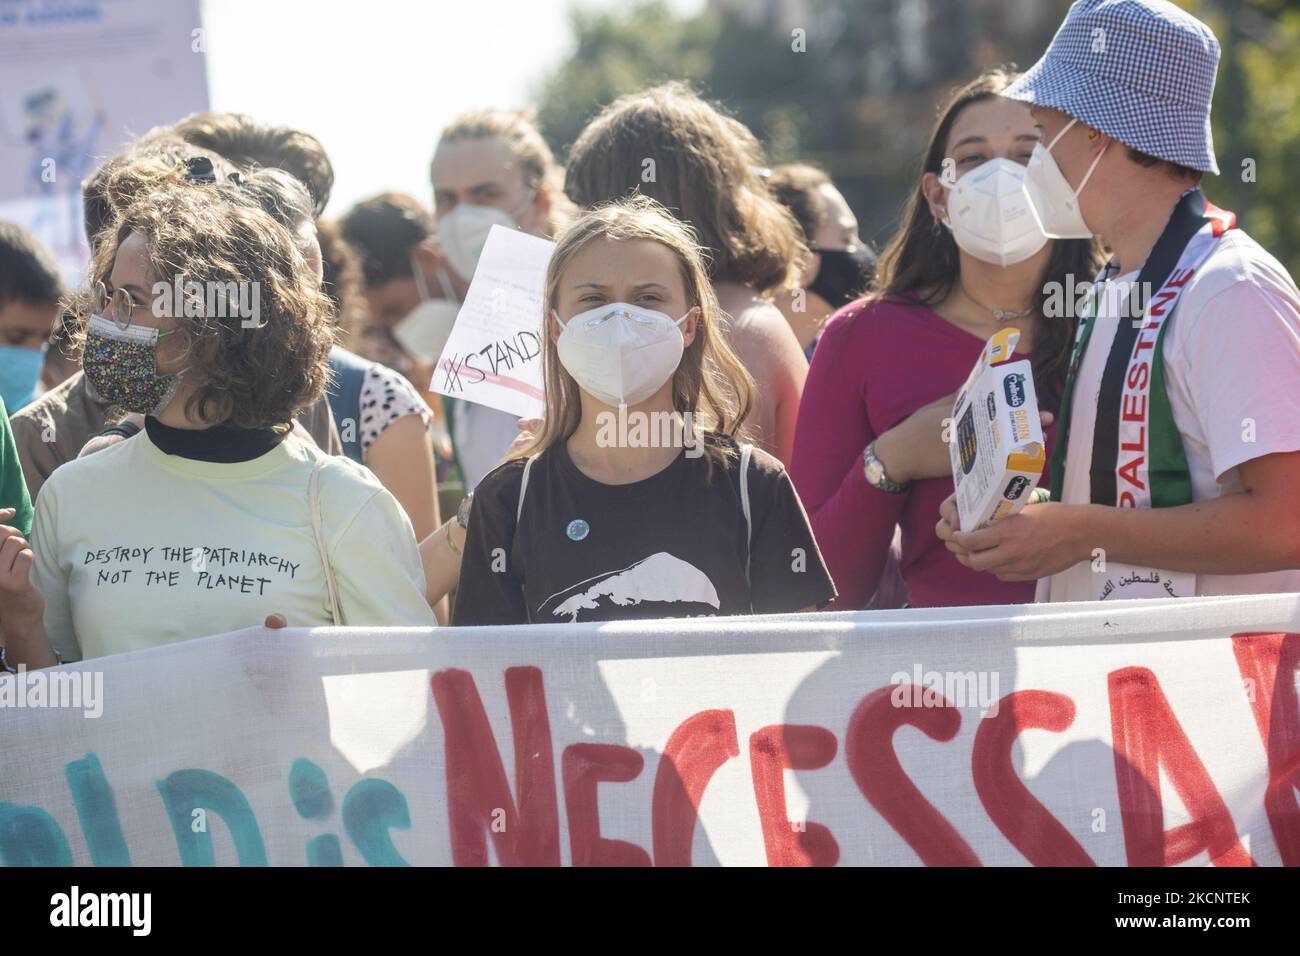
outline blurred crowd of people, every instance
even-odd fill
[[[23,229],[0,223],[0,612],[7,665],[48,666],[254,626],[504,624],[1092,599],[1097,559],[1159,569],[1156,584],[1174,595],[1300,590],[1300,511],[1292,500],[1300,450],[1300,295],[1287,271],[1203,197],[1201,175],[1216,171],[1208,121],[1218,47],[1207,27],[1160,0],[1080,0],[1041,62],[1025,74],[992,69],[942,103],[896,232],[875,256],[831,177],[811,163],[770,167],[750,129],[686,86],[672,82],[620,97],[591,119],[560,166],[528,113],[508,109],[467,111],[442,130],[429,166],[433,202],[388,192],[326,217],[334,171],[315,136],[238,114],[201,112],[141,135],[83,182],[84,222],[91,253],[84,284],[65,291],[51,256]],[[493,225],[552,240],[540,328],[546,414],[534,421],[430,391],[437,363]],[[1032,366],[1052,468],[1024,512],[982,531],[960,531],[947,437],[955,397],[991,335],[1013,327]],[[1127,284],[1144,283],[1177,299],[1177,321],[1158,331],[1147,302],[1130,337],[1113,305]],[[1092,62],[1076,41],[1099,21],[1114,29],[1111,60]],[[1060,292],[1101,277],[1086,309],[1059,311]],[[610,422],[668,422],[660,442],[621,424],[611,441]],[[1150,71],[1139,88],[1127,86],[1137,59]],[[1105,83],[1078,80],[1080,61]]]

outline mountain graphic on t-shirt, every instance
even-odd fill
[[[720,603],[716,589],[708,577],[692,564],[665,552],[659,552],[622,569],[591,577],[549,597],[541,605],[536,620],[566,619],[570,622],[634,618],[676,617],[718,614]]]

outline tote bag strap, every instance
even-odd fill
[[[326,545],[323,531],[319,499],[319,476],[326,459],[322,458],[315,463],[309,482],[309,507],[314,535],[320,559],[324,569],[333,624],[340,627],[345,623],[343,619],[336,580]]]

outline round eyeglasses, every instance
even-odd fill
[[[119,329],[125,330],[131,326],[133,309],[143,307],[134,300],[125,288],[116,288],[110,293],[103,281],[97,281],[95,289],[95,309],[96,313],[112,320]]]

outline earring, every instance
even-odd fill
[[[935,219],[932,224],[931,230],[930,231],[932,236],[937,237],[942,235],[942,229],[939,220]]]

